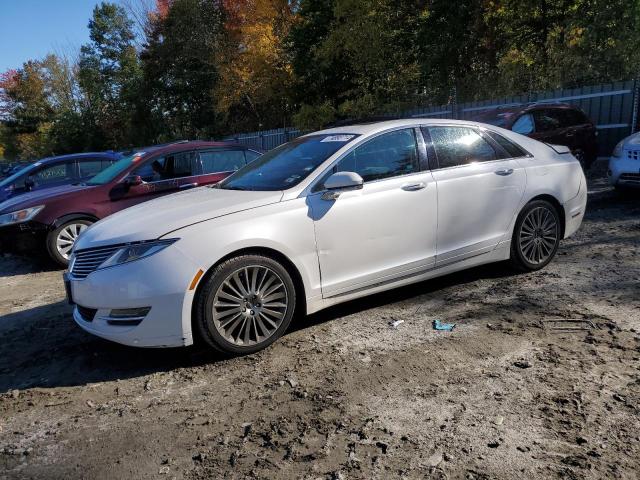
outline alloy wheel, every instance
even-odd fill
[[[520,250],[525,259],[532,264],[537,265],[545,262],[553,255],[558,239],[558,225],[554,214],[547,207],[541,206],[533,209],[528,213],[522,222],[519,234],[519,244]]]
[[[276,332],[285,318],[288,310],[288,299],[286,287],[280,276],[270,268],[260,265],[251,265],[234,270],[219,286],[214,296],[212,309],[214,326],[219,334],[227,341],[236,346],[250,346],[262,343]]]
[[[56,248],[59,254],[66,260],[68,260],[71,253],[71,250],[80,233],[88,228],[88,225],[81,223],[70,223],[60,230],[56,239]]]

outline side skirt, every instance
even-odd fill
[[[477,266],[485,264],[507,260],[510,255],[510,241],[506,241],[500,243],[493,251],[466,258],[460,261],[436,267],[395,278],[389,281],[339,294],[326,298],[307,299],[307,313],[310,314],[331,306],[369,295],[420,282]]]

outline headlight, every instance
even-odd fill
[[[618,158],[622,156],[623,149],[625,141],[623,138],[617,145],[616,145],[613,151],[612,156]]]
[[[44,205],[41,205],[20,210],[0,215],[0,225],[9,225],[13,224],[22,223],[30,220],[41,211],[44,207]]]
[[[102,263],[98,268],[105,268],[130,262],[150,256],[162,250],[177,241],[179,239],[164,239],[166,240],[149,241],[125,246],[119,249]]]
[[[640,144],[640,132],[638,132],[625,139],[629,144],[631,144],[635,145]]]

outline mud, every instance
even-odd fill
[[[243,358],[221,359],[201,349],[137,350],[98,340],[76,328],[65,303],[61,274],[43,261],[7,254],[0,261],[0,478],[171,478],[358,479],[381,478],[611,478],[636,479],[640,471],[640,195],[617,196],[597,174],[591,178],[588,212],[580,232],[562,243],[557,259],[541,272],[517,275],[502,264],[482,267],[359,300],[296,321],[293,330],[265,352]],[[452,332],[433,331],[432,320],[458,324]],[[395,329],[388,324],[404,319]]]

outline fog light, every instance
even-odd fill
[[[106,322],[110,325],[123,326],[135,326],[141,323],[149,312],[152,307],[143,307],[139,308],[112,309]]]

